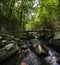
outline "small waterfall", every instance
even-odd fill
[[[55,56],[55,52],[54,52],[50,50],[49,50],[48,54],[49,52],[49,56],[44,59],[52,65],[59,65],[57,62],[57,57]]]

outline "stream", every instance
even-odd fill
[[[27,65],[40,65],[40,61],[36,55],[28,48],[28,52],[27,57],[24,58],[24,61],[26,61]]]
[[[23,61],[26,62],[26,65],[60,65],[60,64],[57,63],[57,58],[55,54],[55,52],[53,53],[50,49],[48,53],[49,53],[49,56],[48,56],[44,58],[43,59],[43,60],[38,57],[36,57],[38,56],[34,53],[29,49],[28,48],[28,53],[26,57],[25,57]]]
[[[45,56],[45,53],[43,53],[43,55],[41,56],[41,52],[42,52],[42,45],[44,45],[45,46],[43,43],[41,46],[40,41],[38,40],[38,37],[36,35],[34,35],[34,38],[35,40],[32,42],[33,39],[31,39],[31,42],[27,40],[27,41],[25,41],[25,42],[23,41],[24,43],[26,42],[27,44],[24,45],[24,44],[22,44],[23,46],[21,50],[23,49],[23,51],[24,51],[23,53],[21,53],[22,55],[20,55],[19,53],[16,53],[14,54],[12,56],[1,62],[0,65],[60,65],[60,55],[54,50],[53,49],[46,46],[46,49],[47,49],[47,55]],[[38,52],[37,54],[34,51],[37,51]],[[24,54],[25,51],[28,53]],[[23,59],[21,58],[22,57],[22,55],[25,55],[23,56]],[[44,47],[43,50],[45,49]],[[33,43],[31,44],[31,42]],[[21,56],[19,57],[19,55]],[[36,50],[37,47],[37,50]],[[35,44],[35,43],[37,43]],[[43,56],[44,55],[44,57]],[[36,45],[37,45],[37,46]],[[32,47],[33,46],[33,47]],[[36,47],[35,46],[36,46]],[[21,48],[21,47],[20,47]],[[31,48],[30,47],[31,47]],[[32,49],[31,49],[32,48]],[[45,50],[46,51],[46,50]],[[44,52],[44,51],[43,51]],[[22,61],[21,61],[22,60]]]
[[[43,57],[43,60],[39,58],[42,58],[37,56],[39,55],[37,55],[33,52],[32,51],[29,47],[27,50],[28,52],[27,56],[23,59],[23,62],[26,62],[26,65],[60,65],[57,61],[58,61],[58,56],[60,59],[60,55],[52,49],[51,49],[47,47],[48,53],[48,57],[47,55],[44,59]],[[38,40],[37,38],[38,37],[34,35],[35,39]],[[59,62],[60,62],[60,61],[59,60]]]

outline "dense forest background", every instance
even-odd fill
[[[60,0],[0,0],[0,33],[11,33],[17,35],[18,35],[24,31],[32,31],[37,30],[35,31],[46,29],[51,30],[55,32],[56,31],[60,31]]]
[[[60,0],[0,0],[0,65],[60,65]]]

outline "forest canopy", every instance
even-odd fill
[[[60,6],[59,8],[60,4],[60,1],[58,0],[0,0],[0,30],[3,31],[2,29],[4,29],[4,28],[10,32],[16,33],[20,32],[19,33],[22,31],[35,30],[40,30],[47,29],[55,31],[57,27],[57,30],[59,30],[59,25],[60,17],[59,19],[60,15]]]

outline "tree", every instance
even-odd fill
[[[31,13],[33,12],[34,8],[33,8],[34,2],[35,0],[29,0],[29,1],[28,0],[18,0],[17,2],[16,0],[9,0],[9,1],[5,0],[4,1],[2,0],[0,1],[0,11],[2,12],[0,14],[1,17],[0,17],[0,20],[1,20],[2,24],[5,28],[8,29],[9,31],[18,32],[18,31],[21,32],[22,30],[25,30],[25,24],[27,24],[31,20],[29,19],[31,15]],[[12,30],[12,29],[14,29]],[[13,30],[14,30],[14,31]],[[21,31],[20,30],[21,30]]]

